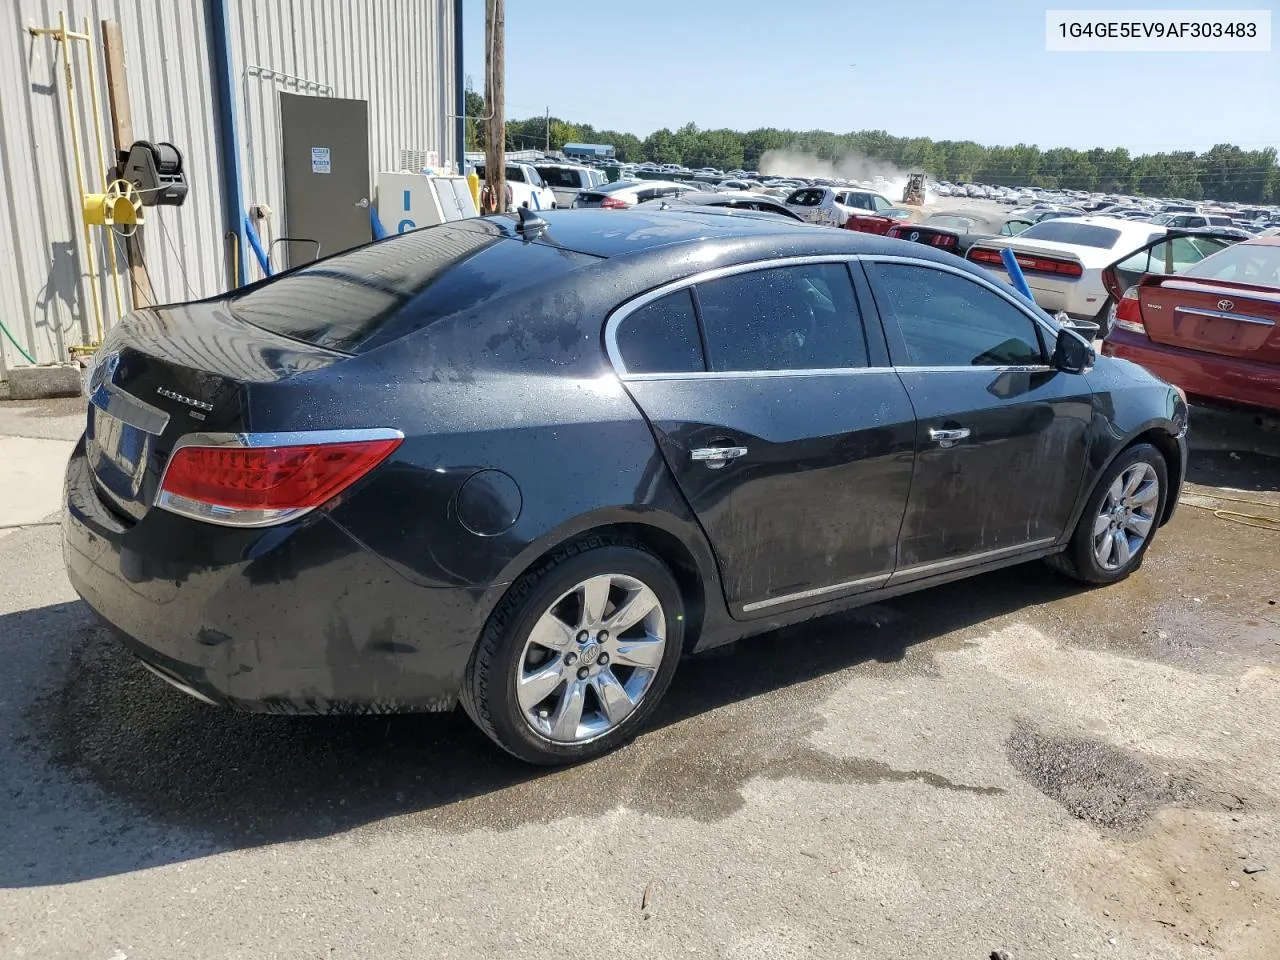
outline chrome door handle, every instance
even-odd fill
[[[354,207],[359,208],[367,209],[370,205],[368,198],[362,198],[353,204]]]
[[[690,451],[691,459],[696,462],[704,462],[709,469],[719,469],[726,465],[729,461],[746,455],[748,451],[746,447],[719,447],[697,448]]]
[[[969,428],[947,429],[942,430],[931,428],[929,432],[930,439],[936,442],[944,448],[953,446],[956,442],[970,437],[970,432]]]

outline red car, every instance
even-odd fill
[[[1104,283],[1116,301],[1115,325],[1102,346],[1102,354],[1132,360],[1198,399],[1280,412],[1280,236],[1255,237],[1231,245],[1174,274],[1154,273],[1141,276],[1131,287],[1116,264],[1104,272]]]
[[[844,224],[845,229],[881,235],[886,234],[890,228],[909,219],[911,215],[910,211],[898,208],[892,208],[873,213],[850,213]]]

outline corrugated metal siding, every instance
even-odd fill
[[[88,16],[98,74],[104,140],[109,154],[112,140],[100,41],[100,20],[113,18],[122,24],[135,138],[174,142],[183,153],[190,191],[183,207],[149,207],[143,233],[149,278],[160,303],[208,296],[227,289],[230,273],[221,202],[222,172],[217,145],[217,108],[210,68],[208,0],[0,0],[0,203],[0,320],[40,363],[65,359],[68,348],[96,338],[66,114],[61,45],[50,37],[30,37],[28,26],[56,26],[59,10],[66,11],[70,30],[81,31]],[[436,150],[443,164],[453,164],[454,30],[452,0],[229,0],[246,203],[268,203],[279,217],[284,208],[277,93],[283,91],[365,99],[369,102],[372,173],[398,169],[400,150]],[[89,99],[84,44],[77,43],[73,58],[88,190],[100,190],[106,157],[97,157]],[[93,257],[106,328],[117,320],[113,288],[106,274],[107,231],[93,227]],[[0,333],[0,377],[23,357]],[[130,307],[128,279],[121,278],[126,310]]]
[[[212,294],[225,287],[226,269],[219,202],[221,175],[215,143],[215,108],[209,70],[208,28],[204,0],[5,0],[0,18],[0,175],[5,188],[0,194],[0,318],[24,348],[42,362],[66,359],[68,347],[96,338],[67,119],[62,45],[50,37],[31,37],[28,26],[56,26],[59,11],[67,12],[69,29],[82,32],[86,16],[94,43],[106,157],[98,157],[90,108],[85,44],[73,43],[72,57],[87,190],[99,191],[112,140],[100,38],[100,20],[117,19],[123,30],[135,138],[172,141],[183,151],[190,192],[183,208],[149,208],[145,238],[146,260],[157,298],[162,302]],[[95,227],[91,233],[98,290],[107,328],[117,320],[114,291],[106,273],[108,231]],[[0,334],[0,376],[9,365],[26,361]],[[125,308],[129,309],[129,283],[123,278]]]
[[[284,195],[278,101],[279,92],[363,99],[369,102],[371,175],[375,183],[378,172],[399,169],[401,150],[437,151],[442,165],[455,165],[454,109],[455,85],[453,0],[231,0],[232,46],[237,58],[234,68],[239,89],[238,120],[246,204],[268,204],[274,214],[264,229],[264,246],[283,233]]]

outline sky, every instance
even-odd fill
[[[707,127],[817,129],[839,132],[880,128],[892,134],[1010,145],[1020,142],[1047,147],[1128,147],[1134,154],[1176,149],[1203,150],[1222,141],[1250,149],[1280,146],[1280,52],[1206,53],[1050,53],[1045,50],[1045,9],[1271,9],[1274,31],[1280,31],[1280,0],[1254,0],[1107,4],[1002,0],[647,0],[623,4],[555,0],[506,0],[507,119],[541,115],[549,106],[552,116],[639,135],[692,122]],[[478,93],[484,87],[484,0],[464,0],[465,67]]]

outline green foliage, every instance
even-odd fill
[[[1256,203],[1280,203],[1280,169],[1275,148],[1247,151],[1230,144],[1219,144],[1203,154],[1186,151],[1131,156],[1127,148],[1078,150],[1060,146],[1042,151],[1037,145],[985,146],[972,141],[936,141],[922,137],[896,137],[882,130],[838,133],[761,128],[743,132],[725,129],[703,130],[691,122],[674,131],[664,127],[641,139],[631,134],[539,116],[507,123],[507,144],[510,149],[545,149],[549,129],[551,150],[561,149],[566,142],[611,143],[619,160],[633,162],[678,163],[694,168],[710,166],[722,169],[758,169],[765,152],[783,149],[811,154],[837,166],[890,167],[905,172],[924,171],[939,179],[1016,186],[1028,186]],[[468,149],[482,148],[483,124],[467,120]],[[487,112],[481,96],[467,90],[467,115],[482,116]]]

